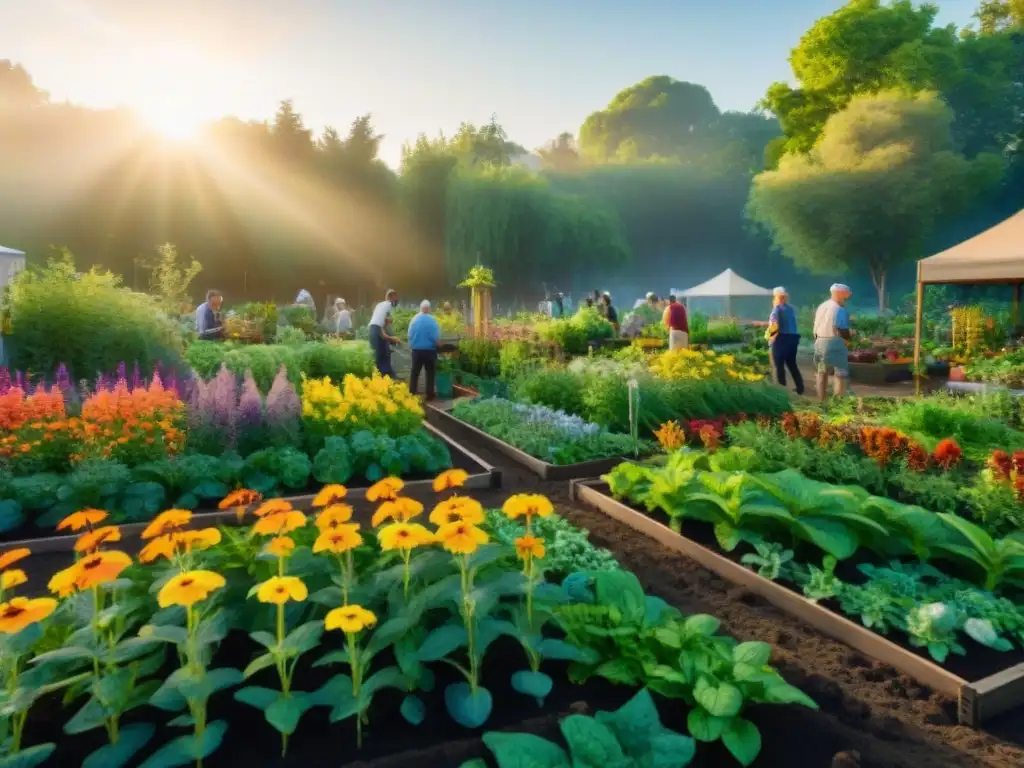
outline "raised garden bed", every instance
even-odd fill
[[[501,472],[455,440],[427,423],[422,427],[447,444],[451,455],[453,467],[466,470],[470,475],[464,486],[468,491],[501,488]],[[72,551],[76,538],[75,534],[60,534],[9,540],[3,544],[7,549],[25,546],[31,548],[35,553]],[[201,527],[236,523],[237,517],[236,512],[200,508],[193,514],[192,527]],[[433,478],[406,478],[403,494],[421,501],[431,500],[435,496],[432,486]],[[369,512],[373,505],[365,501],[365,493],[369,486],[350,487],[346,502],[354,507],[356,512]],[[311,504],[320,486],[318,483],[310,492],[284,497],[297,509],[305,511],[311,508]],[[119,525],[124,538],[134,538],[147,527],[148,522]]]
[[[777,607],[830,636],[881,662],[890,665],[928,687],[958,699],[958,719],[961,724],[976,726],[1024,703],[1024,663],[1012,664],[998,672],[974,676],[967,672],[962,676],[941,667],[923,656],[836,613],[824,606],[814,603],[785,585],[765,579],[752,570],[671,529],[658,520],[611,497],[603,480],[572,481],[570,488],[571,497],[650,537],[669,549],[679,552],[722,577],[755,593]]]
[[[871,385],[880,385],[911,380],[913,376],[910,363],[890,363],[883,360],[876,363],[863,363],[849,362],[850,377],[853,382]]]
[[[484,443],[487,447],[500,453],[526,468],[544,480],[556,481],[592,477],[608,471],[622,462],[624,457],[619,456],[566,465],[555,465],[530,455],[523,451],[458,418],[451,413],[451,406],[431,405],[432,410],[445,427],[456,433],[460,430]]]

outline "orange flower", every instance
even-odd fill
[[[247,489],[241,489],[232,492],[221,501],[218,506],[219,510],[224,510],[236,508],[245,508],[259,502],[262,498],[261,494],[255,491]]]
[[[269,515],[259,519],[252,528],[251,533],[255,534],[279,536],[289,533],[306,525],[307,519],[303,513],[293,510],[286,512]]]
[[[433,491],[439,493],[448,490],[463,487],[469,476],[465,470],[456,468],[444,471],[435,478],[432,485]]]
[[[27,582],[27,575],[20,569],[11,569],[0,574],[0,588],[7,590]]]
[[[184,509],[169,509],[159,514],[147,527],[140,536],[144,539],[150,539],[161,535],[173,530],[180,529],[189,523],[192,518],[192,512]]]
[[[295,542],[290,538],[286,536],[280,536],[273,539],[268,542],[266,549],[269,553],[277,557],[281,558],[289,556],[295,548]]]
[[[265,502],[255,510],[254,514],[257,518],[291,511],[293,507],[287,500],[278,498],[269,500]]]
[[[203,550],[208,549],[220,543],[222,537],[220,531],[215,528],[205,528],[207,529],[184,531],[172,534],[175,545],[178,545],[188,553],[194,549]]]
[[[117,542],[121,540],[121,532],[119,526],[104,526],[83,533],[76,542],[74,548],[76,552],[92,552],[98,549],[103,543]]]
[[[439,526],[458,521],[462,521],[477,525],[483,524],[485,520],[485,515],[482,505],[473,498],[456,495],[438,503],[431,513],[429,519],[432,524]]]
[[[139,554],[139,560],[143,563],[150,563],[160,558],[169,559],[173,558],[176,551],[176,541],[173,534],[166,534],[150,540]],[[52,582],[51,584],[51,590],[53,590]]]
[[[60,571],[53,575],[48,583],[48,589],[54,593],[61,597],[66,597],[72,594],[76,591],[76,582],[78,575],[78,563]]]
[[[368,501],[372,502],[393,500],[397,498],[404,486],[404,482],[400,479],[396,477],[388,477],[379,481],[369,488],[366,493],[366,497]]]
[[[375,528],[388,520],[393,520],[397,522],[407,522],[422,513],[423,505],[417,501],[406,497],[399,497],[392,500],[383,502],[372,517],[371,523]]]
[[[30,600],[18,597],[4,603],[0,604],[0,633],[9,634],[17,634],[30,625],[41,621],[49,616],[57,608],[57,602],[51,598],[39,598]]]
[[[323,487],[316,495],[313,500],[312,505],[317,508],[326,507],[335,504],[347,496],[347,490],[344,485],[336,484],[330,484]]]
[[[95,509],[86,509],[73,513],[65,518],[56,526],[58,531],[69,529],[74,532],[78,531],[96,524],[105,519],[109,515],[106,511]]]
[[[545,496],[537,494],[516,494],[508,498],[503,506],[503,512],[511,519],[516,519],[524,515],[528,520],[535,516],[544,518],[553,513],[553,505]]]
[[[18,548],[8,551],[0,556],[0,571],[4,570],[19,561],[29,556],[32,552],[27,548]]]
[[[359,524],[341,524],[331,529],[323,530],[314,543],[313,552],[318,553],[326,551],[336,554],[340,554],[356,548],[364,543],[362,537],[359,533]]]
[[[76,589],[83,590],[98,586],[116,579],[124,569],[133,564],[131,559],[126,553],[115,551],[102,551],[87,556],[77,563],[78,574],[75,580]]]
[[[335,528],[346,523],[351,519],[353,511],[351,506],[346,504],[331,504],[322,511],[316,518],[315,522],[317,527],[322,531]]]
[[[525,535],[518,538],[514,542],[518,558],[525,561],[532,559],[539,559],[544,557],[545,553],[545,545],[543,539],[537,537],[532,535]]]

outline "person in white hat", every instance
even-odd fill
[[[788,369],[793,379],[796,393],[801,396],[804,391],[804,381],[797,363],[797,354],[800,338],[795,310],[788,302],[788,292],[784,287],[780,286],[773,289],[773,308],[769,318],[769,325],[765,335],[769,343],[777,380],[781,386],[786,387],[786,370]]]
[[[838,283],[832,285],[830,289],[831,297],[820,305],[816,312],[813,329],[815,342],[814,353],[817,374],[816,383],[818,397],[821,402],[826,400],[829,374],[835,374],[835,396],[843,396],[848,392],[849,374],[848,342],[851,336],[851,325],[849,313],[845,306],[852,292],[848,286]]]
[[[346,301],[342,298],[335,299],[335,307],[336,313],[334,317],[335,333],[346,336],[351,336],[353,325],[350,312],[347,308]]]

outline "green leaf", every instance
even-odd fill
[[[285,651],[296,654],[301,654],[315,647],[319,643],[324,630],[324,622],[318,620],[308,622],[297,627],[285,637],[283,647]]]
[[[734,648],[732,654],[733,661],[737,663],[745,663],[755,667],[762,667],[768,664],[770,660],[772,650],[770,645],[764,642],[750,641],[741,643]]]
[[[483,741],[493,754],[499,768],[572,768],[568,755],[556,744],[533,734],[517,733],[489,732],[484,734]]]
[[[188,641],[188,632],[184,627],[174,626],[164,624],[158,625],[150,624],[142,627],[139,631],[139,636],[141,639],[165,642],[174,644],[180,646],[184,646]]]
[[[376,672],[365,681],[360,689],[360,698],[368,704],[369,700],[380,690],[390,687],[404,692],[407,688],[405,677],[400,668],[396,666],[390,666]]]
[[[37,655],[32,659],[31,663],[35,665],[58,662],[69,662],[73,661],[82,662],[87,661],[91,662],[95,656],[94,652],[88,648],[77,646],[70,646],[57,649]]]
[[[208,724],[201,738],[197,739],[194,734],[187,735],[176,738],[166,744],[142,764],[139,768],[175,768],[193,763],[210,755],[219,747],[228,726],[222,719]]]
[[[280,695],[279,691],[259,686],[247,686],[238,690],[234,694],[235,700],[249,705],[264,711],[277,700]]]
[[[591,648],[582,648],[563,640],[545,638],[538,644],[538,651],[544,659],[549,660],[576,661],[591,664],[596,663],[599,659],[599,655]]]
[[[422,700],[416,695],[410,694],[404,698],[400,708],[400,712],[406,721],[415,726],[421,725],[425,718],[426,712],[426,707]]]
[[[43,763],[49,758],[56,748],[56,745],[52,743],[45,743],[29,747],[24,749],[15,754],[6,756],[0,759],[0,768],[33,768]]]
[[[336,701],[343,698],[353,698],[353,680],[347,675],[339,674],[330,678],[318,689],[314,692],[307,694],[312,706],[333,706]]]
[[[133,723],[119,728],[118,741],[113,744],[108,744],[91,753],[82,764],[82,768],[121,768],[129,763],[132,759],[151,739],[156,729],[151,723]]]
[[[570,715],[560,721],[560,729],[571,753],[573,768],[623,768],[633,764],[625,756],[613,732],[606,726],[594,719],[583,715]]]
[[[348,664],[350,660],[348,649],[343,649],[326,653],[313,664],[314,667],[324,666],[334,664]]]
[[[846,524],[833,518],[806,515],[797,518],[794,522],[794,529],[804,537],[824,551],[840,560],[848,558],[856,552],[859,546],[859,539],[856,533]]]
[[[661,644],[669,648],[678,649],[682,648],[682,640],[678,631],[664,627],[655,630],[654,635],[655,639]]]
[[[519,693],[536,698],[540,704],[549,695],[553,687],[553,681],[551,677],[543,672],[527,671],[516,671],[511,677],[512,688]]]
[[[465,627],[461,624],[451,623],[433,630],[427,635],[419,649],[416,657],[422,662],[437,661],[444,658],[457,649],[465,646],[469,642]]]
[[[788,704],[798,704],[813,709],[818,710],[818,705],[809,696],[799,689],[778,678],[778,681],[766,687],[764,701],[769,703]]]
[[[716,717],[711,715],[701,707],[695,707],[689,712],[687,720],[687,729],[693,738],[701,742],[714,742],[721,738],[722,734],[730,720],[726,718]]]
[[[651,737],[663,730],[658,712],[649,691],[644,687],[625,704],[614,712],[597,712],[596,719],[611,730],[626,753],[632,756],[641,755],[648,751],[648,745]]]
[[[615,608],[620,612],[623,624],[642,624],[646,609],[644,591],[638,579],[632,572],[626,571],[601,572],[594,576],[594,588],[598,604]]]
[[[258,672],[275,665],[276,661],[273,655],[269,653],[265,653],[250,662],[243,672],[243,678],[248,679]]]
[[[70,735],[76,735],[103,726],[108,712],[97,699],[91,696],[86,702],[64,726],[64,732]]]
[[[693,760],[696,752],[696,743],[692,738],[672,731],[668,729],[664,729],[650,739],[648,751],[639,756],[631,756],[637,764],[647,766],[651,768],[684,768]]]
[[[743,695],[737,687],[729,683],[717,682],[710,678],[703,676],[698,679],[693,691],[694,700],[707,710],[709,714],[718,717],[733,717],[739,712],[743,704]]]
[[[723,743],[732,755],[744,766],[748,766],[755,760],[761,749],[761,738],[757,727],[748,721],[741,718],[734,718],[721,736]]]
[[[191,489],[190,493],[202,500],[221,499],[228,495],[231,489],[224,483],[209,480],[200,483]]]
[[[479,758],[475,758],[461,764],[460,768],[489,768],[488,764],[483,760]]]
[[[294,693],[288,696],[281,695],[264,710],[266,721],[281,733],[290,734],[294,733],[302,716],[309,707],[303,695]]]
[[[593,674],[604,677],[614,683],[629,685],[634,685],[638,683],[638,677],[634,665],[630,660],[623,658],[615,658],[602,663],[594,670]]]
[[[689,637],[700,635],[709,637],[714,635],[718,630],[721,624],[720,620],[712,616],[704,614],[696,614],[686,618],[683,623],[682,629],[684,636]]]
[[[17,501],[9,499],[0,501],[0,533],[5,533],[13,531],[22,526],[25,522],[25,515]]]
[[[444,696],[446,707],[452,718],[459,724],[467,728],[477,728],[483,725],[490,715],[493,707],[493,700],[489,691],[482,686],[478,686],[475,693],[467,683],[456,683],[450,685],[445,689]]]
[[[274,648],[277,643],[276,637],[271,633],[264,631],[251,632],[249,637],[259,644],[268,649]],[[258,583],[255,588],[258,590],[260,585]]]

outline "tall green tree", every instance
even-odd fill
[[[850,273],[866,268],[877,291],[880,310],[885,309],[887,278],[894,265],[921,257],[926,242],[938,222],[961,213],[979,195],[997,183],[1003,167],[1000,158],[984,154],[972,161],[954,150],[951,129],[954,114],[935,93],[924,92],[912,97],[895,90],[878,94],[855,96],[844,110],[828,119],[819,143],[808,154],[784,156],[777,170],[767,171],[755,177],[748,205],[749,216],[769,231],[776,246],[801,268],[822,273]]]
[[[582,163],[574,135],[569,132],[563,132],[537,150],[544,163],[545,168],[563,171],[578,169]]]

